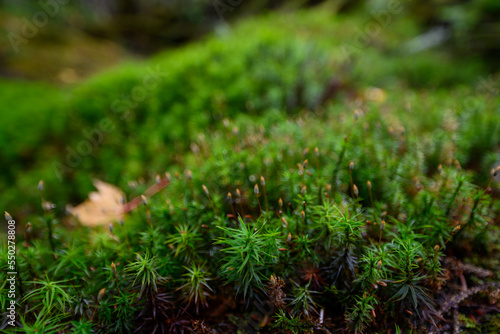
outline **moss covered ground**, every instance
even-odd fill
[[[291,14],[275,13],[248,20],[185,47],[157,55],[146,61],[128,62],[72,85],[57,88],[45,84],[0,82],[1,106],[17,112],[0,113],[2,163],[0,183],[4,190],[0,203],[17,223],[17,285],[18,332],[128,333],[132,332],[223,333],[363,333],[455,332],[461,328],[473,332],[496,332],[499,326],[498,185],[496,180],[500,129],[496,74],[488,74],[476,58],[457,59],[440,48],[409,54],[407,41],[417,28],[410,18],[396,18],[365,44],[358,41],[356,31],[365,28],[374,18],[333,16],[320,8]],[[167,185],[126,214],[124,218],[95,227],[86,226],[64,212],[67,204],[78,205],[93,189],[93,177],[121,187],[127,202],[142,195],[155,181]],[[1,305],[7,307],[7,256],[3,256]]]

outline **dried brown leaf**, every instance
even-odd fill
[[[123,211],[125,195],[119,188],[115,186],[96,179],[93,183],[97,190],[97,192],[91,192],[88,199],[84,202],[73,208],[68,208],[69,212],[84,225],[89,226],[93,226],[106,225],[115,221],[123,218]]]

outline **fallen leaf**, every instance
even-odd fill
[[[68,207],[66,210],[84,225],[89,226],[96,226],[107,225],[115,221],[123,219],[125,213],[133,210],[143,203],[140,195],[129,202],[125,204],[125,195],[118,187],[96,179],[93,183],[98,191],[89,193],[89,199],[75,207]],[[149,198],[168,185],[170,181],[166,178],[162,179],[158,178],[157,182],[147,189],[143,194]]]
[[[125,195],[119,188],[115,186],[96,179],[93,183],[98,191],[96,192],[91,192],[88,199],[84,202],[75,207],[68,208],[69,212],[84,225],[91,226],[106,225],[114,221],[122,219],[124,214],[124,203]]]
[[[364,92],[364,98],[367,100],[376,102],[381,103],[385,101],[387,96],[385,91],[379,88],[375,87],[368,87]]]

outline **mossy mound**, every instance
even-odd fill
[[[476,63],[462,63],[463,71],[454,71],[457,64],[438,52],[401,57],[398,45],[417,28],[403,19],[393,23],[394,28],[372,38],[369,46],[356,45],[357,31],[366,24],[364,17],[344,19],[319,10],[293,14],[275,14],[250,20],[198,43],[175,51],[168,51],[148,61],[122,65],[69,88],[57,90],[48,87],[44,91],[36,85],[11,84],[4,99],[7,106],[13,104],[9,91],[16,91],[22,101],[18,106],[13,105],[6,121],[16,124],[24,121],[28,112],[35,108],[47,111],[36,113],[40,124],[55,124],[44,127],[17,126],[15,131],[20,138],[34,138],[33,133],[45,132],[27,145],[24,139],[3,142],[8,157],[20,152],[29,155],[28,161],[16,161],[22,165],[5,164],[2,181],[12,194],[1,201],[4,208],[24,206],[23,212],[32,212],[30,205],[36,202],[30,187],[40,179],[54,185],[51,196],[60,208],[69,202],[81,201],[91,189],[91,178],[97,177],[124,187],[128,181],[163,169],[171,163],[179,162],[193,140],[205,129],[211,129],[223,119],[242,114],[257,115],[274,109],[291,115],[302,109],[319,110],[332,101],[342,101],[360,96],[365,88],[372,86],[394,89],[402,85],[418,88],[473,83],[478,73]]]
[[[262,333],[289,332],[293,333],[380,330],[428,332],[449,325],[440,318],[452,319],[452,309],[457,307],[461,316],[457,326],[471,326],[468,316],[474,314],[476,328],[493,329],[498,319],[490,305],[499,286],[494,279],[499,274],[496,218],[499,210],[496,186],[473,171],[462,167],[458,159],[468,156],[468,147],[460,145],[468,134],[468,125],[460,127],[462,114],[449,111],[455,100],[444,95],[428,96],[424,92],[397,97],[388,91],[386,102],[362,99],[355,105],[333,104],[318,114],[302,110],[294,116],[271,110],[256,118],[243,115],[216,125],[192,142],[192,152],[183,156],[183,164],[166,167],[167,174],[158,179],[169,184],[129,213],[121,224],[116,222],[102,228],[90,228],[61,218],[49,211],[26,230],[26,243],[18,248],[19,281],[25,294],[21,303],[31,311],[20,313],[25,330],[40,328],[69,331],[128,332],[133,330],[183,333],[187,331],[229,333],[258,331]],[[155,179],[133,184],[126,192],[129,200],[143,193]],[[48,184],[42,194],[47,201],[46,192],[52,186]],[[56,302],[43,298],[47,292]],[[461,291],[465,283],[471,294]],[[479,308],[483,312],[480,318],[474,310]]]

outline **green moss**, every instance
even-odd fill
[[[126,64],[99,75],[67,91],[51,92],[51,88],[30,87],[23,109],[26,118],[35,102],[44,110],[35,121],[54,131],[38,129],[27,138],[10,131],[19,141],[16,148],[42,141],[47,144],[32,157],[33,165],[16,171],[14,177],[2,179],[7,186],[18,185],[4,205],[23,200],[38,213],[38,179],[45,179],[44,198],[59,205],[80,201],[92,190],[89,179],[96,176],[121,187],[129,199],[141,195],[156,176],[168,172],[169,185],[126,216],[124,222],[91,229],[67,218],[57,209],[39,218],[32,214],[30,231],[18,235],[19,293],[38,298],[25,298],[20,313],[25,333],[46,323],[55,331],[129,332],[133,330],[175,332],[211,327],[221,333],[290,331],[295,333],[324,330],[381,331],[393,328],[426,333],[445,318],[451,319],[450,309],[462,303],[455,298],[465,278],[469,288],[496,286],[493,278],[478,270],[465,270],[450,259],[466,260],[471,250],[492,266],[498,262],[496,249],[498,204],[497,184],[487,182],[499,141],[497,97],[474,89],[475,76],[482,74],[473,63],[461,63],[468,71],[451,73],[452,64],[442,64],[443,54],[431,52],[408,58],[372,46],[350,60],[339,60],[338,49],[350,36],[341,29],[343,21],[314,10],[294,15],[272,15],[249,21],[234,29],[183,49],[165,52],[145,62]],[[58,181],[52,162],[68,164],[66,148],[78,149],[82,142],[100,141]],[[166,73],[129,111],[122,102],[142,88],[150,66]],[[3,99],[14,107],[23,94],[21,88],[9,87],[14,92]],[[494,326],[496,320],[489,306],[478,322]],[[57,302],[41,297],[47,286],[64,298]],[[485,287],[474,298],[476,305],[488,305]],[[7,256],[0,257],[2,279],[6,277]],[[474,309],[464,303],[458,310],[467,317]],[[390,40],[377,40],[390,48],[398,36],[393,32]],[[138,186],[129,187],[127,182],[142,178]],[[51,120],[52,111],[59,113],[58,121]],[[474,105],[462,103],[472,97]],[[81,131],[93,131],[89,138]],[[378,69],[370,59],[383,65]]]

